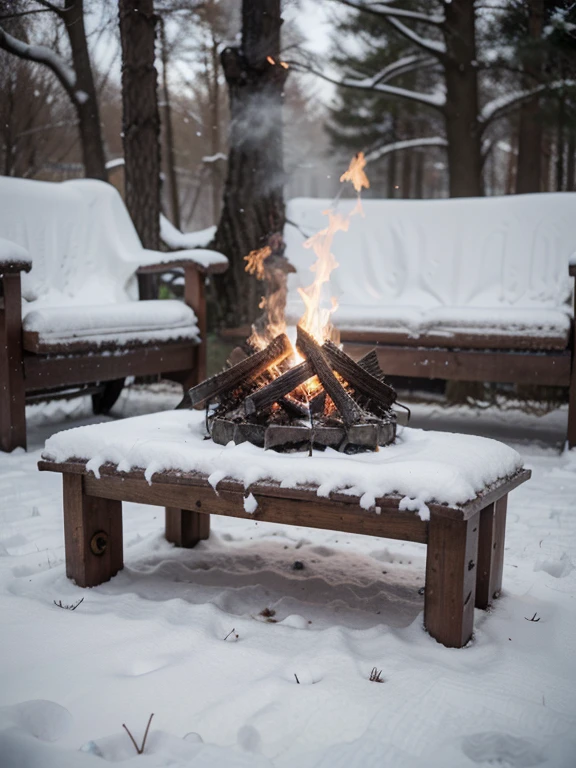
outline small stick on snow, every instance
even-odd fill
[[[82,597],[79,601],[73,604],[67,605],[62,604],[61,600],[57,601],[53,601],[56,606],[66,610],[75,611],[78,606],[85,600]]]
[[[535,612],[532,618],[524,617],[526,621],[535,622],[533,623],[539,622],[541,617],[538,617],[537,619],[537,613]]]
[[[234,632],[235,634],[235,628],[231,628],[233,629],[227,634],[223,640],[226,641]],[[236,637],[238,637],[237,634]]]
[[[139,747],[136,742],[133,736],[127,726],[123,723],[123,728],[125,729],[133,744],[136,750],[137,754],[141,755],[144,751],[147,738],[150,726],[154,714],[153,712],[150,716],[144,735],[141,746]]]
[[[296,680],[297,684],[300,684],[300,682],[295,672],[294,675],[294,676]]]

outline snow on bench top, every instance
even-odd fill
[[[523,467],[522,459],[516,451],[497,441],[474,436],[399,428],[396,442],[375,452],[347,455],[328,449],[324,452],[280,454],[245,443],[222,446],[205,439],[205,413],[198,411],[168,411],[118,421],[86,426],[60,432],[47,440],[43,454],[45,460],[61,463],[71,459],[86,459],[88,469],[98,477],[101,465],[112,463],[120,472],[143,468],[150,483],[155,473],[171,470],[206,474],[213,487],[226,478],[240,482],[248,489],[255,482],[269,480],[278,482],[286,488],[316,485],[318,496],[327,497],[334,490],[361,497],[360,505],[366,509],[373,507],[377,498],[390,494],[402,495],[401,509],[417,511],[424,520],[428,515],[427,503],[463,504],[497,481],[512,475]]]

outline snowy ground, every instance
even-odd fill
[[[0,767],[5,768],[58,768],[100,766],[109,761],[141,766],[352,768],[408,767],[453,768],[482,765],[574,767],[576,758],[576,452],[560,454],[566,423],[565,410],[539,420],[521,414],[415,406],[413,426],[483,434],[505,440],[522,453],[534,479],[510,494],[503,596],[490,614],[476,612],[474,641],[464,650],[447,650],[422,630],[425,547],[415,544],[214,517],[211,538],[192,551],[175,549],[162,538],[163,510],[132,504],[124,505],[125,569],[109,583],[88,591],[77,588],[65,579],[60,476],[34,470],[45,439],[56,431],[94,421],[86,402],[37,406],[29,411],[30,453],[0,454]],[[170,408],[180,399],[173,389],[158,387],[126,392],[116,410],[116,417]],[[138,756],[121,724],[126,723],[139,742],[151,712],[154,716],[144,756]],[[55,606],[53,600],[69,604],[85,599],[73,613]],[[372,667],[382,670],[382,684],[368,681]]]

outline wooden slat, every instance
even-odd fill
[[[25,386],[27,391],[39,390],[75,384],[90,383],[122,378],[130,375],[139,376],[175,371],[192,370],[195,360],[195,347],[189,342],[185,342],[137,349],[123,350],[115,354],[102,354],[55,356],[46,357],[42,356],[28,355],[24,358]]]
[[[537,351],[556,350],[560,351],[566,350],[568,343],[568,333],[545,336],[535,336],[525,335],[507,336],[495,334],[473,334],[461,332],[451,334],[428,332],[416,337],[405,331],[363,331],[341,330],[340,334],[341,340],[345,345],[358,343],[370,345],[378,344],[428,348],[491,350],[528,350]]]
[[[527,352],[488,351],[432,349],[378,344],[376,348],[380,365],[387,376],[402,376],[461,381],[507,382],[529,384],[542,384],[554,386],[568,386],[570,382],[571,351],[536,354]],[[344,350],[355,359],[365,354],[371,344],[345,343]]]
[[[457,520],[467,519],[486,506],[509,492],[530,478],[531,470],[518,470],[514,476],[500,480],[484,493],[460,506],[451,507],[445,504],[429,503],[428,508],[435,514]],[[285,488],[272,481],[262,481],[251,485],[249,490],[260,495],[275,498],[301,500],[313,505],[318,499],[316,487]],[[179,485],[195,487],[210,487],[206,476],[199,473],[180,473],[168,471],[153,475],[152,482],[161,486],[168,485]],[[38,470],[73,474],[90,475],[86,468],[86,460],[75,460],[59,463],[42,460],[38,462]],[[102,465],[99,470],[101,476],[140,480],[146,482],[143,469],[134,469],[127,473],[118,473],[114,465]],[[402,497],[398,495],[390,495],[376,499],[375,505],[383,510],[397,510]],[[331,492],[328,498],[332,501],[353,506],[359,506],[360,498],[343,493]],[[242,494],[248,492],[241,483],[233,480],[222,480],[218,485],[218,491],[223,490]]]
[[[189,259],[174,258],[172,260],[160,263],[142,266],[137,269],[137,274],[161,274],[175,269],[182,268],[186,270],[193,269],[202,275],[220,274],[224,272],[228,269],[228,263],[218,263],[206,266]]]
[[[261,494],[256,487],[250,489],[259,504],[254,515],[245,513],[243,503],[247,491],[227,491],[219,483],[218,494],[207,484],[198,486],[158,483],[148,484],[144,479],[124,478],[117,476],[103,476],[99,479],[87,475],[84,479],[86,493],[91,496],[183,509],[191,509],[198,512],[236,517],[246,519],[363,534],[425,543],[427,539],[427,524],[414,514],[383,509],[380,515],[349,503],[326,501],[315,497],[314,504],[310,503],[310,493],[303,499],[273,497]]]

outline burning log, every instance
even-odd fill
[[[298,325],[297,332],[297,340],[296,345],[301,354],[307,358],[327,393],[337,409],[344,424],[348,427],[363,420],[363,412],[357,404],[346,391],[334,374],[330,365],[324,355],[323,347],[319,346],[311,335],[306,332],[302,327]]]
[[[331,342],[329,341],[323,345],[322,349],[332,368],[340,375],[358,392],[377,402],[382,406],[390,408],[396,400],[396,394],[394,389],[373,375],[364,367],[358,364]],[[368,366],[372,366],[372,361],[368,361]]]
[[[245,401],[245,411],[248,416],[253,415],[270,406],[315,375],[313,368],[309,362],[303,362],[287,371],[270,383],[249,396]]]
[[[234,389],[240,385],[245,385],[253,381],[268,368],[281,362],[292,353],[292,347],[288,338],[284,333],[274,339],[266,348],[242,360],[232,367],[213,376],[189,390],[190,400],[193,406],[203,403],[208,399],[215,397],[221,393]]]

